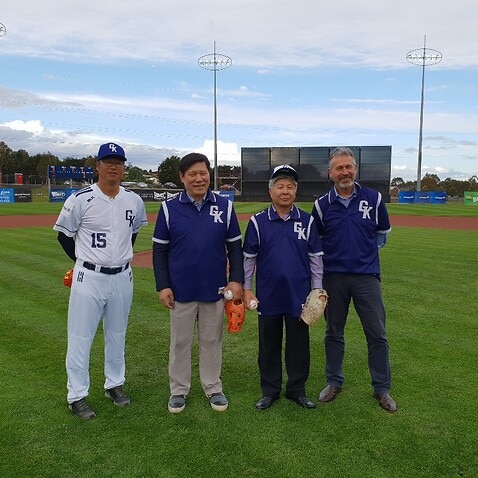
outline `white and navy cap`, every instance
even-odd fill
[[[127,160],[124,149],[116,143],[109,142],[111,143],[106,143],[101,145],[98,152],[97,159],[98,161],[107,158],[116,158],[125,161]]]
[[[275,167],[271,175],[270,180],[272,180],[280,176],[287,176],[292,177],[297,183],[298,179],[298,175],[295,169],[292,167],[286,164],[282,165],[280,165]]]

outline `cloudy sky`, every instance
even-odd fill
[[[424,47],[441,52],[443,61],[425,69],[422,172],[465,180],[478,172],[478,3],[474,0],[457,0],[450,2],[395,0],[338,0],[330,3],[317,0],[188,0],[143,0],[139,2],[112,0],[69,2],[62,0],[2,0],[0,20],[7,32],[0,39],[0,139],[14,150],[25,149],[31,154],[50,152],[60,157],[96,154],[99,143],[112,140],[124,145],[131,165],[154,170],[166,156],[194,151],[204,152],[213,160],[214,130],[214,73],[198,66],[199,57],[216,51],[232,58],[232,66],[216,73],[218,164],[239,164],[241,147],[280,146],[392,145],[392,177],[416,180],[419,137],[422,68],[406,61],[407,52]]]

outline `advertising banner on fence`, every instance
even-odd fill
[[[177,191],[146,189],[133,189],[127,188],[137,194],[146,202],[161,202],[171,198],[177,195],[181,191]],[[79,188],[53,188],[50,190],[49,201],[52,202],[63,202],[72,194],[79,190]]]
[[[477,205],[478,207],[478,191],[473,192],[469,192],[467,191],[465,192],[464,193],[464,204],[470,204]]]
[[[231,201],[234,202],[235,195],[234,191],[222,190],[218,190],[220,191],[213,191],[219,194],[220,196],[225,197]]]
[[[13,203],[14,201],[14,189],[12,188],[0,188],[0,203]]]
[[[50,195],[49,200],[51,202],[64,202],[70,195],[79,190],[78,188],[71,188],[53,189],[53,187],[50,191]]]
[[[399,193],[399,203],[418,204],[446,204],[447,200],[447,192],[425,191],[403,191]]]
[[[399,203],[405,203],[412,204],[414,203],[415,193],[412,191],[403,191],[399,192]]]
[[[171,191],[151,189],[137,189],[127,188],[140,196],[145,202],[161,202],[171,198],[179,194],[179,191]]]
[[[16,187],[14,191],[14,202],[32,202],[32,197],[31,188],[20,188]]]
[[[445,192],[430,192],[430,204],[446,204],[447,200],[447,193]]]
[[[430,193],[427,191],[417,191],[416,193],[415,191],[414,203],[428,203],[430,198]]]

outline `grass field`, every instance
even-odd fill
[[[384,297],[387,309],[393,380],[392,394],[399,407],[394,416],[382,411],[372,397],[364,337],[355,313],[351,311],[346,333],[347,348],[344,366],[347,379],[343,393],[331,404],[319,404],[316,410],[308,411],[282,398],[269,410],[259,413],[253,406],[260,393],[257,366],[256,316],[249,312],[242,333],[224,336],[223,383],[231,405],[225,414],[212,411],[200,389],[195,352],[192,389],[185,412],[178,415],[169,415],[166,404],[169,393],[167,367],[169,336],[168,314],[158,303],[151,269],[135,268],[135,293],[127,340],[127,388],[133,404],[124,410],[113,406],[103,395],[103,368],[102,334],[100,329],[92,349],[90,402],[97,412],[97,419],[84,422],[73,416],[66,406],[66,380],[64,368],[68,291],[62,284],[63,273],[70,265],[50,227],[0,229],[1,272],[0,279],[0,361],[3,367],[0,385],[0,477],[218,477],[294,478],[328,476],[357,477],[476,477],[478,468],[476,415],[477,351],[478,336],[476,303],[478,287],[477,232],[395,227],[386,246],[381,252]],[[324,322],[311,329],[312,364],[307,394],[314,399],[325,384],[323,342]],[[57,214],[60,204],[24,205],[20,203],[12,214]],[[443,212],[476,215],[477,208],[466,206],[425,206],[425,213],[443,207]],[[152,224],[140,232],[135,251],[151,248]],[[253,212],[262,205],[237,204],[237,212]],[[399,211],[404,205],[391,205]],[[0,215],[7,211],[1,204]]]
[[[386,205],[390,215],[437,216],[478,217],[478,207],[471,205],[466,205],[458,203],[451,203],[442,205],[424,204],[405,204],[391,203]],[[0,216],[19,215],[59,214],[62,204],[58,203],[41,202],[37,203],[33,203],[22,203],[0,204]],[[252,214],[267,206],[270,203],[249,203],[235,202],[235,208],[237,213],[248,213]],[[159,203],[146,203],[146,208],[148,213],[156,213],[159,207]],[[307,211],[311,211],[312,203],[295,203],[300,207]]]

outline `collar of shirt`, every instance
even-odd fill
[[[336,200],[342,204],[347,208],[350,203],[357,195],[357,186],[359,187],[358,183],[355,183],[353,191],[351,195],[347,198],[342,197],[338,192],[335,186],[333,187],[335,198],[332,200]]]
[[[271,204],[269,208],[268,213],[269,220],[281,220],[286,221],[290,219],[299,219],[300,217],[299,211],[298,211],[297,207],[293,204],[288,214],[283,218],[280,216],[272,204]]]
[[[214,195],[211,190],[208,190],[204,197],[199,201],[195,201],[192,196],[191,196],[184,190],[185,191],[181,192],[180,200],[182,203],[186,203],[191,202],[198,210],[198,212],[207,201],[216,202],[215,199]]]

